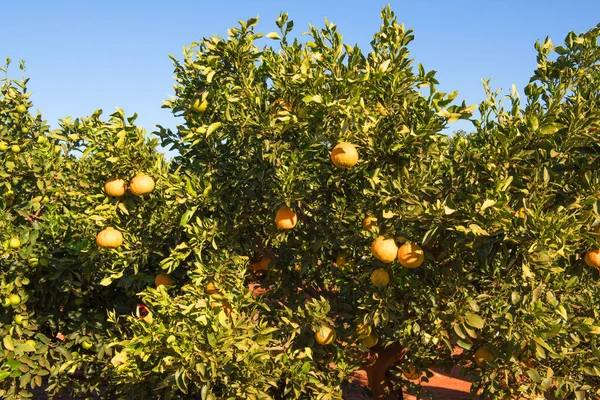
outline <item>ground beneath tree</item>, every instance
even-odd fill
[[[423,382],[420,384],[436,397],[425,396],[421,399],[454,400],[471,400],[470,391],[471,384],[465,377],[461,376],[459,367],[454,367],[450,373],[446,373],[442,371],[432,370],[434,375],[429,380],[429,382]],[[353,383],[347,386],[344,390],[344,399],[349,400],[359,400],[370,399],[366,374],[364,371],[359,371],[355,374]],[[404,392],[404,400],[417,400],[414,394]]]

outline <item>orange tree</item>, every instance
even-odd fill
[[[432,375],[428,368],[462,365],[484,398],[595,398],[600,390],[597,338],[600,326],[594,300],[600,295],[598,280],[598,162],[600,26],[582,35],[568,34],[564,46],[538,42],[538,68],[526,90],[525,106],[513,90],[507,108],[485,81],[487,97],[479,106],[480,118],[471,117],[476,107],[453,103],[458,93],[439,93],[434,72],[412,64],[407,47],[413,37],[386,7],[369,53],[344,43],[334,24],[327,22],[322,30],[311,26],[305,43],[289,37],[293,24],[284,13],[276,20],[280,32],[255,33],[256,18],[241,22],[225,38],[211,37],[184,49],[184,61],[175,61],[175,96],[164,104],[186,123],[155,133],[178,154],[168,164],[156,150],[157,139],[150,139],[120,109],[105,122],[98,111],[88,118],[62,120],[60,128],[51,132],[39,116],[30,114],[26,81],[4,80],[0,108],[2,262],[2,289],[0,395],[13,398],[28,397],[30,387],[44,385],[49,394],[63,391],[126,398],[342,398],[342,385],[358,367],[366,370],[373,398],[394,398],[403,386],[422,391],[419,383]],[[472,118],[476,132],[450,136],[440,133],[455,120]],[[147,177],[131,182],[139,171],[153,178],[156,186],[146,195]],[[258,47],[257,40],[277,40],[277,46]],[[111,178],[122,178],[130,187],[122,197],[123,183]]]
[[[104,122],[100,118],[101,110],[86,118],[61,120],[59,129],[51,130],[39,113],[33,113],[26,80],[12,80],[6,76],[0,90],[0,227],[0,265],[2,274],[0,288],[4,306],[0,315],[0,335],[2,339],[0,358],[0,396],[4,398],[28,398],[30,389],[44,385],[49,394],[68,389],[72,394],[96,392],[103,381],[100,373],[114,354],[107,337],[109,328],[107,309],[120,313],[131,313],[137,306],[136,293],[153,283],[155,275],[161,271],[158,263],[169,254],[179,241],[177,225],[172,223],[173,215],[181,215],[175,195],[167,189],[178,182],[168,171],[162,156],[156,150],[156,139],[148,141],[142,128],[134,126],[135,116],[126,118],[121,109]],[[156,189],[150,194],[135,196],[128,192],[120,197],[109,197],[104,189],[104,182],[116,176],[131,181],[138,172],[148,173],[156,179]],[[124,237],[122,245],[113,250],[100,248],[96,243],[96,235],[106,227],[112,227]],[[8,74],[8,61],[3,71]]]
[[[598,123],[598,29],[566,37],[565,46],[555,47],[549,40],[537,45],[539,67],[526,89],[527,103],[523,108],[514,89],[507,110],[485,82],[489,97],[478,106],[482,119],[473,119],[476,133],[447,137],[440,132],[456,119],[469,119],[476,106],[452,105],[457,93],[437,92],[435,74],[413,66],[406,46],[413,38],[388,9],[382,10],[383,25],[371,43],[372,51],[365,55],[358,46],[346,46],[335,26],[327,21],[323,29],[310,28],[307,42],[288,38],[293,25],[283,13],[277,21],[280,31],[265,35],[279,46],[258,48],[253,18],[230,30],[228,39],[212,37],[185,49],[183,62],[176,61],[175,96],[165,104],[186,121],[175,130],[160,129],[163,142],[179,152],[172,166],[195,175],[209,193],[202,202],[192,201],[186,213],[186,230],[213,227],[208,237],[187,242],[197,254],[229,253],[249,259],[248,283],[259,278],[266,290],[257,300],[270,308],[260,313],[288,356],[310,344],[314,371],[339,371],[338,378],[347,376],[347,366],[363,362],[375,398],[395,398],[394,389],[411,386],[431,373],[418,374],[429,367],[462,364],[474,378],[473,390],[488,398],[552,396],[556,398],[596,396],[599,389],[596,339],[599,323],[593,300],[598,297],[597,270],[584,265],[584,253],[597,247],[593,230],[598,221],[597,127]],[[288,387],[299,380],[291,357],[269,393],[290,393]],[[222,397],[234,394],[222,377],[212,390]],[[204,281],[226,275],[231,268],[222,262]],[[326,302],[323,312],[311,315],[307,300]],[[290,320],[299,325],[293,342],[286,341]],[[559,53],[557,59],[548,58],[551,51]],[[290,317],[281,317],[289,309],[294,311]]]

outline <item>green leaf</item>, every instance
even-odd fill
[[[5,336],[3,339],[3,343],[5,348],[10,351],[14,351],[14,345],[11,337],[9,336]]]
[[[466,313],[465,315],[466,321],[469,325],[475,328],[482,329],[484,326],[484,321],[479,315],[472,313]]]
[[[222,123],[220,122],[213,122],[208,128],[205,134],[206,137],[208,138],[214,131],[222,126]]]
[[[113,279],[110,277],[106,277],[108,278],[104,278],[100,283],[101,286],[108,286],[112,283]]]
[[[278,33],[276,32],[271,32],[267,34],[266,33],[266,37],[271,39],[275,39],[277,40],[281,39]]]
[[[557,132],[564,127],[562,124],[556,123],[549,123],[541,126],[539,130],[541,134],[548,135],[553,134]]]
[[[483,211],[488,208],[491,207],[496,204],[496,202],[495,200],[487,199],[487,201],[486,199],[480,209],[480,211]]]
[[[317,94],[318,95],[308,95],[303,98],[303,102],[307,103],[314,102],[318,103],[322,103],[322,98],[321,96]]]

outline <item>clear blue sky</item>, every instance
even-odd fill
[[[309,23],[321,28],[325,17],[338,25],[346,43],[358,45],[368,51],[371,37],[380,27],[380,10],[389,1],[261,0],[207,1],[203,0],[174,2],[147,0],[94,1],[7,1],[1,6],[0,41],[0,58],[13,58],[12,77],[18,77],[18,60],[25,60],[34,103],[54,129],[59,118],[87,116],[100,107],[106,116],[119,106],[128,114],[139,113],[138,122],[151,132],[157,123],[172,128],[177,122],[161,104],[173,91],[173,67],[168,53],[181,59],[182,48],[193,41],[216,34],[226,36],[227,29],[242,19],[259,16],[258,30],[265,33],[276,30],[275,20],[281,11],[287,11],[295,23],[294,36],[306,31]],[[465,99],[468,104],[478,103],[484,96],[481,78],[492,78],[492,85],[507,92],[514,82],[521,93],[536,65],[534,42],[549,35],[555,44],[562,43],[568,31],[584,32],[600,22],[600,0],[579,1],[499,0],[460,1],[436,0],[391,1],[389,3],[406,27],[414,29],[416,38],[410,47],[413,58],[427,69],[436,69],[441,91],[459,90],[458,100]],[[453,125],[452,130],[469,127],[459,123]]]

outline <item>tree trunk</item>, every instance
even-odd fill
[[[391,347],[385,348],[377,346],[372,357],[365,367],[369,384],[375,400],[398,400],[403,398],[402,392],[394,391],[393,386],[386,375],[388,368],[403,358],[408,350],[399,343],[394,343]]]

